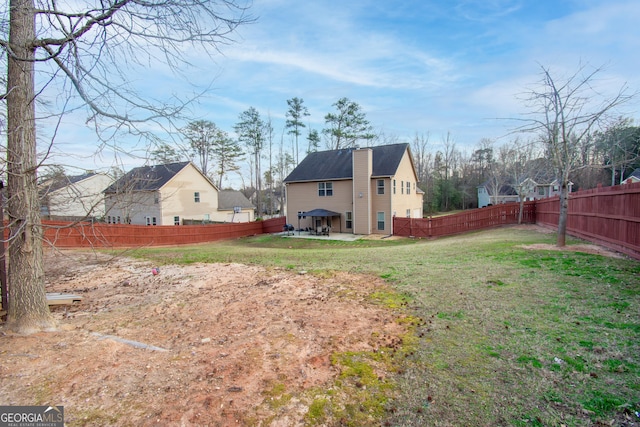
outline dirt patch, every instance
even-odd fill
[[[587,244],[576,244],[559,247],[555,245],[547,244],[535,244],[531,245],[525,245],[519,246],[525,249],[534,250],[545,250],[556,251],[575,252],[579,252],[600,255],[615,258],[624,258],[624,256],[618,253],[597,245]]]
[[[369,302],[367,295],[386,286],[381,279],[340,273],[324,278],[282,270],[235,264],[198,264],[187,266],[162,266],[158,274],[153,274],[153,265],[145,262],[90,253],[68,252],[47,255],[47,292],[75,293],[84,297],[80,304],[52,308],[61,330],[19,337],[4,332],[0,340],[0,403],[4,405],[64,404],[67,425],[244,425],[267,419],[262,425],[300,425],[308,407],[303,391],[315,387],[328,387],[339,373],[329,360],[333,352],[373,350],[404,332],[391,312]]]

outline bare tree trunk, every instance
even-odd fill
[[[563,179],[561,186],[560,198],[559,203],[560,201],[559,217],[557,235],[557,243],[556,243],[558,247],[564,247],[566,244],[566,232],[568,212],[568,200],[569,196],[567,180]]]
[[[518,220],[518,224],[522,224],[523,215],[524,203],[524,197],[521,195],[520,194],[519,209]]]
[[[11,0],[10,9],[10,44],[11,52],[8,56],[8,122],[7,158],[8,194],[7,207],[10,231],[8,281],[9,287],[9,298],[8,321],[9,328],[19,333],[29,333],[55,328],[55,323],[48,308],[44,284],[44,275],[42,237],[43,237],[37,189],[36,170],[37,165],[36,150],[35,106],[34,86],[35,28],[33,0]]]

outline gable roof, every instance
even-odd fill
[[[309,153],[292,172],[285,178],[284,182],[297,182],[348,179],[353,178],[353,171],[352,154],[355,148],[347,148],[343,149]],[[404,143],[370,147],[372,151],[372,177],[392,176],[396,173],[403,156],[410,144]]]
[[[218,210],[231,210],[235,207],[248,208],[252,209],[254,207],[251,203],[240,191],[232,190],[221,190],[218,195]]]
[[[627,178],[627,179],[634,178],[638,180],[640,180],[640,168],[636,168]]]
[[[161,188],[179,172],[191,163],[189,162],[178,162],[169,164],[146,166],[138,167],[133,169],[104,190],[105,193],[114,193],[125,190],[128,191],[155,191]]]
[[[41,185],[41,188],[46,188],[46,191],[51,192],[61,189],[68,186],[72,185],[96,175],[98,174],[94,172],[90,172],[84,174],[72,176],[65,176],[58,179],[52,179],[47,181]]]

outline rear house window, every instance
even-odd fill
[[[318,184],[318,195],[319,197],[332,196],[333,194],[332,182],[321,182],[319,183]]]

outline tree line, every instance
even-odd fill
[[[303,99],[294,97],[287,100],[286,122],[278,141],[271,117],[263,117],[256,108],[251,107],[239,114],[237,123],[233,127],[235,137],[209,120],[198,120],[190,122],[180,130],[183,142],[171,144],[160,141],[151,152],[151,162],[163,164],[187,160],[193,161],[219,188],[223,187],[224,178],[236,172],[243,183],[241,190],[254,201],[259,215],[284,212],[283,181],[306,154],[321,149],[321,135],[316,129],[309,129],[305,136],[302,131],[308,126],[303,119],[310,115]],[[326,149],[339,149],[353,147],[360,143],[371,144],[376,138],[372,126],[358,103],[344,97],[334,103],[335,111],[325,114],[325,127],[321,132],[324,137]],[[248,183],[240,172],[241,164],[246,161],[249,166],[250,174]],[[291,136],[292,144],[285,144],[284,133]]]
[[[540,184],[547,184],[554,180],[561,181],[561,171],[554,162],[553,155],[544,140],[534,137],[527,139],[519,135],[506,142],[500,142],[486,138],[482,139],[471,149],[460,148],[450,133],[440,141],[433,141],[428,133],[414,136],[411,147],[419,179],[419,186],[425,193],[424,213],[431,213],[473,208],[477,207],[477,186],[485,186],[489,192],[492,202],[496,204],[499,193],[508,189],[520,195],[528,194],[528,189],[519,187],[528,178]],[[575,159],[572,163],[569,177],[573,191],[594,188],[599,184],[604,186],[620,184],[636,169],[640,167],[640,128],[629,118],[619,118],[604,128],[590,133],[578,143],[571,142],[569,146]]]
[[[527,121],[506,143],[482,137],[473,148],[460,148],[452,134],[448,133],[438,141],[432,140],[429,132],[417,133],[409,142],[417,171],[420,189],[424,191],[424,212],[428,214],[478,207],[477,189],[480,185],[487,188],[493,200],[506,188],[522,196],[532,189],[522,187],[527,178],[542,184],[550,184],[555,178],[560,183],[564,171],[574,190],[592,188],[598,184],[611,185],[621,183],[635,168],[640,167],[640,129],[631,118],[618,117],[600,123],[579,136],[574,128],[568,137],[564,148],[558,146],[559,142],[548,135],[555,125],[541,121]],[[270,115],[264,118],[253,106],[241,113],[234,127],[235,138],[211,121],[201,120],[191,122],[181,130],[184,143],[176,145],[161,143],[152,152],[152,162],[165,163],[190,159],[222,189],[224,176],[239,172],[242,161],[249,164],[250,176],[248,182],[240,175],[243,185],[241,190],[256,203],[259,215],[283,212],[283,180],[305,155],[320,149],[352,148],[360,144],[368,146],[400,142],[399,138],[376,133],[357,102],[343,98],[334,103],[335,111],[325,115],[325,127],[321,132],[308,128],[303,119],[310,115],[302,98],[295,97],[287,100],[286,122],[278,140]],[[585,85],[589,80],[577,75],[572,77]],[[290,144],[284,141],[285,133],[291,136]],[[326,144],[321,148],[321,133]]]

